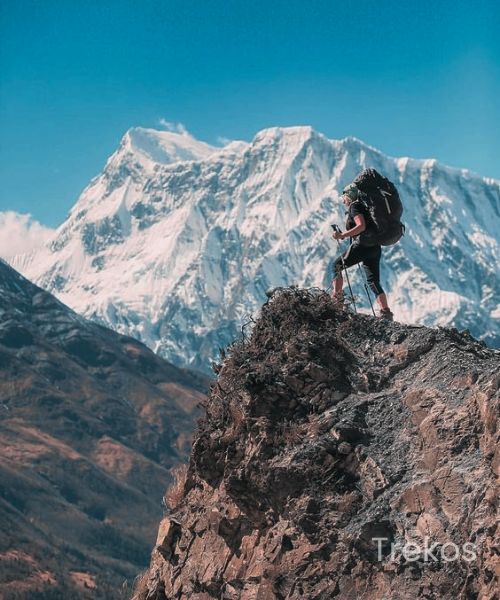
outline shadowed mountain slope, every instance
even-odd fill
[[[168,364],[137,341],[87,321],[0,261],[0,595],[1,599],[119,598],[124,580],[132,580],[147,561],[162,508],[162,496],[171,478],[169,468],[188,457],[190,438],[208,380]]]

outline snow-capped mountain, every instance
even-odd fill
[[[219,349],[231,342],[265,299],[267,288],[291,285],[329,287],[336,249],[329,225],[344,222],[344,209],[338,194],[364,168],[371,165],[395,182],[405,205],[406,235],[398,245],[384,250],[382,279],[398,321],[468,328],[476,336],[496,345],[500,342],[499,319],[498,249],[500,182],[439,164],[434,160],[392,158],[354,138],[331,140],[307,127],[263,129],[250,143],[234,142],[221,149],[196,140],[186,132],[177,133],[136,128],[129,131],[98,177],[91,181],[66,219],[43,249],[11,260],[17,269],[82,314],[138,338],[172,362],[206,370],[210,359],[218,357]],[[356,270],[351,275],[360,300],[364,300],[364,291]]]

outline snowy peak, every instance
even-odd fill
[[[130,153],[160,164],[169,164],[182,161],[202,160],[219,149],[196,139],[186,130],[174,131],[159,131],[152,129],[137,127],[129,129],[122,139],[119,150],[120,155]]]
[[[242,151],[241,142],[234,142],[223,148],[212,146],[196,139],[186,129],[180,128],[176,131],[160,131],[146,128],[136,127],[128,130],[121,140],[119,147],[108,160],[102,173],[91,181],[71,211],[69,219],[58,230],[67,238],[74,225],[81,222],[104,223],[104,229],[109,229],[109,219],[115,223],[111,227],[119,229],[118,238],[131,234],[131,213],[137,205],[137,199],[143,196],[144,182],[153,178],[159,169],[170,167],[186,162],[190,163],[202,161],[217,153],[223,152],[229,155]]]
[[[500,295],[497,260],[500,183],[463,170],[447,168],[433,160],[392,158],[352,137],[332,141],[310,127],[273,127],[259,132],[250,143],[233,142],[220,149],[197,141],[185,131],[129,130],[102,173],[92,181],[48,246],[27,258],[12,261],[22,272],[84,315],[139,339],[174,363],[205,370],[218,351],[237,337],[246,318],[263,303],[267,288],[293,285],[327,288],[331,281],[333,261],[338,250],[331,237],[331,223],[344,224],[344,208],[340,200],[341,190],[364,168],[372,166],[396,183],[403,200],[407,233],[400,244],[383,250],[382,285],[388,290],[397,321],[432,325],[452,325],[470,329],[475,336],[497,344],[500,340],[497,299]],[[356,269],[352,278],[361,305],[364,297],[363,284]]]
[[[263,154],[269,156],[273,156],[279,159],[290,160],[299,154],[305,147],[314,143],[314,142],[331,144],[330,140],[317,132],[311,126],[299,126],[295,127],[273,127],[262,130],[256,134],[250,145],[250,151],[257,154]]]
[[[252,145],[257,146],[260,144],[273,143],[281,143],[289,146],[295,144],[301,145],[314,135],[318,135],[311,126],[296,126],[292,127],[274,127],[263,129],[256,134],[252,142]]]

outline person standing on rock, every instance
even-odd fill
[[[333,239],[338,240],[350,239],[350,245],[347,251],[338,256],[334,264],[333,295],[334,302],[343,307],[345,301],[343,291],[343,278],[342,273],[343,269],[362,263],[368,285],[375,296],[380,309],[379,317],[393,321],[393,314],[388,305],[387,297],[380,283],[380,273],[381,245],[375,244],[367,246],[363,245],[360,239],[361,234],[370,229],[373,224],[370,214],[366,205],[362,200],[362,193],[353,182],[343,190],[342,199],[347,209],[347,216],[346,231],[342,232],[338,229],[333,232]]]

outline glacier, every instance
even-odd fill
[[[339,192],[364,168],[372,166],[396,183],[403,201],[406,235],[398,245],[383,250],[382,277],[396,319],[406,323],[464,328],[490,345],[500,345],[499,266],[500,181],[479,176],[467,170],[448,167],[432,159],[393,158],[353,137],[333,141],[308,126],[294,127],[274,127],[258,132],[251,142],[236,141],[220,148],[198,141],[188,133],[135,128],[128,131],[100,174],[91,181],[59,228],[41,248],[9,259],[13,266],[81,314],[125,334],[136,337],[171,362],[207,372],[221,350],[234,340],[266,299],[266,290],[279,286],[328,287],[331,283],[332,265],[338,251],[329,226],[335,222],[343,226],[345,218]],[[363,311],[369,310],[357,269],[351,269],[354,288]]]

